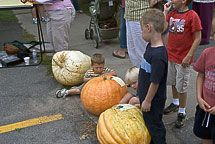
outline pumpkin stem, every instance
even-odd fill
[[[104,76],[103,80],[107,80],[107,78],[108,77]]]

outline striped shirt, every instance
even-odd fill
[[[91,67],[85,74],[86,79],[87,78],[92,77],[97,77],[102,75],[107,72],[111,72],[111,69],[110,68],[104,67],[102,73],[96,74]]]
[[[125,13],[124,18],[128,21],[140,21],[144,12],[146,12],[149,8],[149,0],[125,0]]]

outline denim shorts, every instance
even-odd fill
[[[214,144],[215,142],[215,115],[211,115],[210,113],[210,118],[208,115],[208,113],[207,113],[199,107],[199,104],[196,108],[195,118],[194,122],[194,126],[193,131],[196,136],[203,139],[212,139],[213,141]],[[208,128],[207,126],[208,123]],[[209,117],[209,119],[207,118]]]

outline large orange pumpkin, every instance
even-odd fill
[[[106,76],[104,76],[96,77],[88,81],[83,88],[80,96],[83,107],[89,112],[93,114],[98,115],[100,114],[107,109],[112,107],[114,105],[118,104],[119,102],[127,92],[127,87],[123,81],[120,78],[108,75]]]
[[[149,144],[151,140],[151,137],[145,125],[142,114],[141,110],[134,106],[127,104],[118,104],[120,105],[116,105],[102,113],[101,114],[98,121],[97,128],[96,133],[97,131],[97,137],[100,143],[103,144]]]

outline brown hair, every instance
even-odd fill
[[[156,31],[162,33],[164,29],[165,19],[165,17],[162,11],[158,9],[152,8],[150,9],[146,12],[144,14],[141,20],[141,27],[145,26],[145,25],[149,24],[153,25],[153,26],[155,30]]]
[[[104,56],[102,54],[96,53],[97,54],[93,54],[91,57],[91,65],[98,64],[104,64],[105,62]]]
[[[192,1],[193,0],[186,0],[186,6],[189,6]]]

